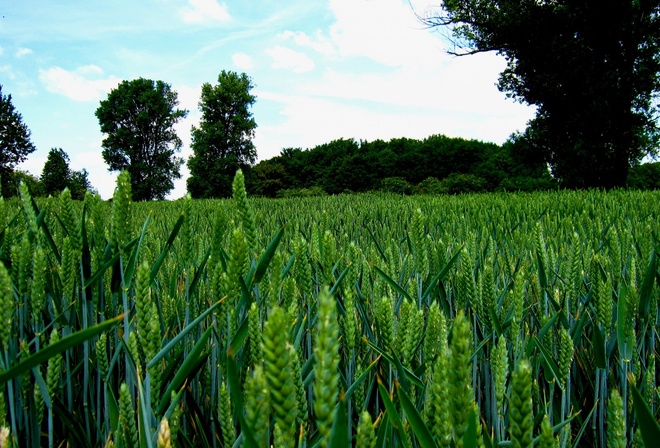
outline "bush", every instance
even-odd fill
[[[384,178],[381,182],[381,191],[398,194],[407,195],[411,194],[413,189],[412,185],[403,178],[401,177],[390,177]]]
[[[488,184],[486,180],[478,176],[470,174],[465,174],[453,173],[441,181],[442,186],[448,194],[473,193],[486,192]]]
[[[416,186],[416,192],[419,194],[430,194],[428,195],[437,194],[443,194],[447,192],[442,183],[442,182],[435,177],[428,177]]]
[[[315,186],[308,188],[302,188],[298,189],[294,188],[286,189],[282,189],[278,191],[276,197],[279,198],[305,197],[324,196],[328,195],[322,188],[317,186]]]
[[[550,179],[520,176],[504,179],[500,185],[500,189],[507,191],[516,191],[527,192],[552,189],[558,185]]]
[[[628,175],[627,184],[630,188],[646,190],[660,189],[660,162],[656,162],[654,163],[647,163],[631,168]]]

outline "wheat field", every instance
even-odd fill
[[[0,447],[348,447],[652,447],[660,438],[659,392],[656,365],[659,288],[658,245],[660,192],[596,191],[413,197],[373,194],[271,200],[247,197],[241,172],[235,177],[232,200],[132,203],[128,174],[121,174],[111,203],[89,194],[83,202],[73,202],[67,189],[58,197],[34,201],[23,184],[18,200],[0,201]]]

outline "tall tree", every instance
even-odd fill
[[[86,192],[89,191],[94,192],[95,190],[89,180],[87,171],[84,167],[81,171],[71,171],[68,181],[67,186],[71,192],[72,199],[77,200],[84,200]]]
[[[52,148],[49,152],[41,174],[41,180],[46,195],[57,195],[67,186],[70,175],[69,161],[69,156],[60,148]]]
[[[244,171],[256,161],[256,150],[252,140],[257,125],[250,110],[257,98],[249,92],[254,87],[251,80],[245,73],[239,74],[223,70],[218,77],[218,84],[214,86],[208,83],[203,84],[199,106],[202,116],[199,127],[192,127],[192,145],[193,154],[187,162],[191,174],[187,182],[187,189],[193,198],[225,197],[231,195],[231,184],[236,170],[241,167]]]
[[[173,187],[173,180],[180,177],[180,167],[184,160],[174,155],[181,150],[182,143],[174,129],[174,125],[188,114],[186,110],[177,109],[178,104],[177,93],[165,82],[140,78],[130,81],[124,81],[115,89],[110,92],[107,99],[102,101],[96,113],[102,132],[106,134],[103,144],[103,157],[110,171],[126,170],[130,173],[133,199],[137,201],[143,200],[164,199],[166,195]]]
[[[30,139],[31,134],[28,128],[23,122],[22,115],[16,111],[12,102],[12,98],[11,94],[5,96],[2,92],[2,85],[0,85],[0,175],[2,178],[2,192],[5,197],[14,194],[10,187],[12,174],[16,165],[24,161],[28,155],[36,150]]]
[[[88,178],[88,173],[86,169],[78,171],[71,170],[69,166],[70,159],[66,152],[59,148],[52,148],[49,153],[43,168],[40,180],[45,195],[57,196],[63,189],[67,188],[71,191],[71,195],[74,200],[83,200],[86,192],[93,189]]]
[[[454,54],[495,51],[505,56],[508,65],[500,75],[499,88],[511,97],[537,107],[537,115],[530,123],[524,136],[551,166],[553,175],[568,187],[612,187],[625,185],[628,168],[637,163],[647,154],[657,154],[659,133],[657,104],[653,104],[660,89],[660,0],[584,0],[442,0],[442,10],[424,19],[429,25],[450,27],[453,31]]]

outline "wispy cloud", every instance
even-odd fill
[[[272,67],[278,69],[278,68],[291,70],[296,73],[303,73],[313,70],[315,66],[314,61],[304,54],[286,47],[278,46],[274,46],[274,47],[267,49],[266,52],[272,59]]]
[[[277,36],[282,39],[292,39],[298,46],[310,48],[319,53],[326,56],[335,56],[337,53],[337,49],[331,40],[324,36],[320,29],[316,31],[314,38],[310,37],[306,33],[299,31],[292,31],[288,30]]]
[[[186,23],[199,23],[211,21],[223,22],[229,20],[230,16],[226,4],[220,4],[215,0],[188,0],[189,5],[190,6],[181,10],[183,21]]]
[[[21,58],[25,56],[29,55],[33,53],[33,50],[32,50],[28,48],[20,48],[16,51],[15,55],[17,58]]]
[[[58,66],[52,67],[46,70],[40,70],[39,75],[39,79],[45,86],[48,91],[63,95],[75,101],[91,101],[99,99],[105,94],[118,85],[120,79],[114,76],[98,79],[89,79],[89,77],[95,77],[104,73],[98,66],[92,65],[88,65],[79,67],[72,71],[68,71]]]
[[[330,27],[330,36],[342,55],[366,57],[381,64],[394,67],[420,63],[420,54],[430,61],[443,55],[441,44],[438,39],[427,32],[422,31],[423,27],[412,11],[408,3],[397,0],[381,0],[377,2],[369,0],[329,0],[330,7],[337,21]]]
[[[16,78],[16,75],[10,65],[0,65],[0,73],[4,74],[12,80]]]
[[[250,70],[254,68],[254,63],[252,58],[248,55],[244,53],[239,52],[232,55],[232,62],[238,69],[245,70]]]

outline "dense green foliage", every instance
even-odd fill
[[[557,0],[526,1],[512,0],[443,0],[437,11],[424,19],[429,25],[449,27],[453,32],[455,46],[452,51],[457,54],[496,51],[507,59],[507,67],[500,75],[499,88],[511,97],[537,107],[536,116],[529,124],[524,136],[544,160],[551,164],[553,175],[567,188],[624,187],[629,167],[635,165],[647,154],[657,152],[660,135],[658,120],[657,96],[660,91],[660,0],[590,1]]]
[[[187,189],[193,198],[218,198],[230,196],[232,179],[237,169],[250,167],[256,160],[256,150],[252,140],[257,125],[249,109],[256,102],[256,97],[250,93],[254,86],[251,79],[244,73],[239,75],[235,72],[223,70],[218,77],[218,84],[214,86],[208,83],[203,84],[199,106],[202,113],[199,127],[192,126],[191,147],[193,154],[188,161],[190,176],[187,181]]]
[[[111,205],[89,194],[83,204],[71,201],[69,193],[34,203],[23,185],[20,201],[0,201],[0,314],[3,324],[0,333],[0,425],[10,429],[12,446],[105,446],[109,439],[116,446],[233,446],[323,446],[397,447],[494,446],[502,442],[525,447],[538,435],[543,447],[631,446],[657,439],[660,413],[656,364],[659,287],[657,191],[557,192],[454,196],[342,195],[320,198],[248,199],[240,174],[233,183],[234,200],[130,203],[130,178],[122,173]]]
[[[629,187],[643,190],[652,189],[656,190],[660,188],[660,162],[653,162],[639,165],[631,169],[629,173],[628,182]]]
[[[106,135],[103,141],[103,157],[111,172],[125,170],[130,172],[134,199],[138,201],[158,199],[163,199],[173,187],[173,179],[180,178],[180,170],[183,160],[174,154],[180,150],[182,144],[173,127],[178,121],[186,116],[187,111],[176,108],[178,104],[177,93],[165,82],[139,78],[129,81],[124,81],[109,93],[107,99],[102,101],[96,111],[102,133]]]
[[[0,85],[0,170],[2,195],[10,196],[16,193],[11,186],[11,176],[16,165],[20,163],[26,159],[28,155],[36,150],[30,139],[31,134],[20,113],[14,107],[11,94],[5,96],[2,92],[2,85]]]
[[[250,187],[254,194],[270,197],[281,196],[291,196],[290,192],[316,187],[330,194],[379,190],[404,194],[413,193],[415,184],[419,193],[453,193],[503,190],[526,191],[551,188],[553,184],[548,171],[542,160],[535,160],[527,155],[523,142],[515,138],[501,146],[491,143],[435,135],[422,140],[402,138],[388,141],[377,140],[372,142],[341,139],[306,150],[286,148],[278,156],[261,162],[252,169]]]
[[[44,165],[40,179],[45,195],[58,195],[64,189],[68,187],[74,200],[83,200],[86,192],[91,189],[91,185],[88,179],[88,174],[86,170],[74,171],[69,168],[69,156],[60,148],[52,148],[49,152],[47,159]]]
[[[49,152],[45,163],[42,172],[40,179],[46,194],[59,194],[67,185],[67,180],[69,176],[70,169],[69,168],[69,156],[60,148],[52,148]]]

